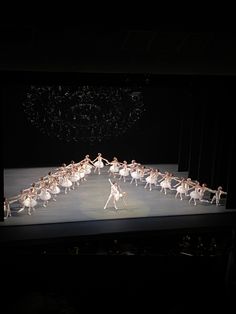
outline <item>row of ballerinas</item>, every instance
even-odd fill
[[[64,194],[68,194],[71,190],[75,190],[80,184],[80,182],[86,181],[88,176],[91,172],[92,165],[89,164],[88,160],[83,160],[77,164],[73,161],[67,167],[65,163],[54,172],[54,173],[50,171],[46,176],[40,178],[40,180],[31,184],[31,187],[20,191],[20,194],[14,197],[8,199],[4,197],[4,217],[5,219],[11,216],[11,212],[10,205],[15,202],[19,203],[21,207],[17,212],[18,214],[26,209],[29,216],[35,209],[35,208],[38,203],[38,199],[42,201],[42,206],[46,208],[50,200],[56,201],[57,194],[64,192]]]
[[[110,165],[108,172],[113,175],[114,178],[119,176],[119,180],[123,179],[124,183],[130,175],[131,177],[130,185],[134,182],[137,187],[139,182],[146,182],[144,189],[149,188],[150,192],[153,188],[153,186],[161,186],[161,191],[167,194],[167,190],[176,190],[175,198],[180,198],[180,200],[183,200],[183,196],[190,196],[189,203],[193,201],[194,205],[197,205],[197,199],[201,202],[208,202],[212,204],[215,202],[218,207],[220,204],[220,200],[222,195],[227,195],[227,192],[223,191],[223,189],[220,185],[217,189],[212,189],[207,187],[205,183],[201,184],[197,181],[192,181],[191,178],[179,178],[172,175],[174,174],[167,172],[161,173],[159,169],[147,168],[134,160],[133,160],[128,165],[127,161],[119,162],[115,156],[110,163],[107,159],[103,158],[100,152],[94,161],[95,163],[95,168],[94,173],[98,168],[98,172],[100,175],[100,169],[104,167],[103,161],[105,161],[106,165]],[[204,198],[206,191],[213,194],[213,198],[209,201]],[[172,186],[172,181],[176,181],[178,183]]]
[[[161,173],[159,169],[148,168],[133,160],[129,164],[127,161],[119,162],[115,156],[110,163],[107,158],[103,158],[101,153],[98,153],[97,157],[93,160],[91,160],[89,155],[86,155],[84,159],[76,163],[73,160],[69,165],[63,164],[54,173],[49,172],[47,176],[43,177],[37,182],[32,184],[30,188],[22,190],[18,196],[8,199],[4,198],[4,214],[6,218],[11,216],[10,204],[16,201],[18,201],[22,206],[18,212],[24,211],[26,207],[30,216],[32,212],[37,204],[37,199],[43,200],[43,207],[46,207],[50,199],[56,201],[56,197],[61,191],[63,188],[65,194],[79,186],[81,181],[86,181],[87,176],[91,173],[93,168],[95,173],[101,174],[101,170],[105,165],[109,165],[108,174],[125,182],[126,182],[129,175],[131,178],[130,185],[134,182],[137,187],[139,182],[145,182],[144,189],[149,188],[150,192],[155,186],[161,186],[161,191],[167,194],[167,190],[176,190],[176,198],[179,196],[182,201],[184,196],[190,196],[189,204],[192,200],[195,206],[197,200],[204,202],[209,202],[203,198],[206,191],[214,194],[211,203],[216,202],[216,206],[220,204],[220,200],[222,195],[227,193],[223,191],[222,187],[220,186],[215,190],[208,188],[206,184],[200,185],[198,181],[193,182],[190,178],[182,178],[174,177],[172,173],[167,172]],[[173,180],[178,183],[174,186],[171,185]]]
[[[189,203],[193,202],[195,206],[198,199],[201,202],[209,202],[212,204],[215,202],[218,207],[220,204],[220,200],[222,195],[227,195],[227,192],[223,191],[223,189],[220,185],[217,189],[212,189],[207,187],[205,183],[201,184],[197,181],[192,181],[191,178],[179,178],[172,175],[174,174],[167,172],[161,173],[159,169],[147,168],[134,160],[133,160],[128,165],[127,161],[119,162],[115,156],[110,163],[107,159],[103,158],[100,152],[94,161],[95,163],[95,168],[94,173],[98,168],[98,172],[100,175],[100,169],[104,167],[103,161],[105,161],[107,165],[111,165],[108,171],[114,178],[119,175],[119,180],[123,179],[126,183],[127,177],[131,176],[130,185],[134,182],[137,187],[139,182],[146,182],[144,189],[149,188],[150,192],[153,188],[153,186],[161,186],[161,191],[167,194],[167,190],[176,190],[175,198],[180,197],[180,200],[183,200],[183,196],[190,196]],[[207,191],[213,194],[211,201],[204,199],[205,194]],[[178,183],[176,185],[172,186],[172,181],[176,181]]]
[[[18,211],[18,213],[22,212],[27,209],[28,215],[31,215],[40,199],[43,203],[42,206],[46,208],[50,199],[56,201],[57,195],[62,192],[66,194],[72,189],[74,189],[79,186],[81,181],[86,181],[87,176],[91,173],[93,167],[94,173],[101,174],[101,170],[106,165],[111,165],[108,171],[114,178],[121,167],[123,168],[119,171],[125,180],[127,174],[135,168],[137,162],[133,161],[128,165],[126,161],[123,163],[118,162],[115,156],[110,163],[107,159],[103,158],[101,153],[98,153],[97,157],[93,160],[91,160],[89,155],[87,155],[80,161],[76,163],[72,160],[70,164],[62,164],[62,166],[56,169],[54,173],[50,171],[45,177],[41,177],[39,181],[32,183],[31,187],[20,191],[19,195],[9,198],[10,199],[4,198],[4,218],[7,218],[11,216],[11,210],[10,205],[15,202],[19,203],[21,207]]]
[[[139,182],[145,182],[144,189],[149,188],[150,192],[154,187],[161,186],[161,192],[167,194],[167,190],[176,190],[175,198],[180,198],[180,200],[183,200],[183,196],[190,196],[189,203],[193,201],[194,205],[197,205],[196,201],[198,200],[201,202],[209,202],[212,204],[215,202],[218,207],[220,204],[220,200],[222,195],[227,195],[227,192],[223,191],[222,187],[220,186],[215,190],[208,188],[205,183],[201,184],[197,181],[192,181],[191,178],[180,178],[175,176],[174,177],[172,173],[168,172],[161,173],[159,169],[155,169],[153,168],[149,169],[144,166],[136,165],[132,170],[130,174],[131,178],[130,185],[134,180],[137,187]],[[211,201],[205,199],[204,196],[207,191],[210,193],[214,194]],[[121,179],[124,174],[123,169],[118,173],[121,175],[119,179]],[[172,181],[178,182],[174,185],[172,185]],[[128,175],[126,172],[125,174],[127,177]]]

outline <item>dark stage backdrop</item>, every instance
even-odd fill
[[[19,73],[16,75],[12,74],[12,78],[8,73],[8,81],[4,84],[3,111],[4,153],[4,168],[19,167],[42,166],[55,166],[64,163],[69,163],[72,159],[76,161],[82,160],[85,154],[90,154],[92,158],[96,157],[98,152],[101,152],[104,156],[110,160],[115,156],[120,160],[124,160],[131,161],[133,158],[142,163],[178,163],[178,153],[180,121],[182,107],[186,105],[191,109],[191,87],[186,79],[174,78],[168,78],[156,79],[151,77],[147,78],[143,76],[92,76],[79,78],[68,75],[53,74],[27,74],[23,73],[21,77]],[[140,119],[123,134],[100,142],[96,142],[90,143],[90,141],[67,142],[48,136],[44,134],[27,120],[22,104],[25,98],[27,89],[32,84],[40,86],[54,84],[69,85],[71,84],[99,86],[127,86],[132,87],[137,86],[142,89],[143,95],[144,111]]]

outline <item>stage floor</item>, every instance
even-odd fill
[[[118,181],[123,191],[127,192],[126,201],[127,205],[125,206],[121,198],[118,202],[118,210],[114,210],[112,202],[104,211],[104,206],[110,192],[110,184],[108,181],[108,167],[104,167],[100,175],[92,173],[87,177],[87,181],[81,183],[79,187],[70,191],[67,195],[61,192],[58,196],[56,202],[50,200],[46,208],[42,207],[42,202],[39,200],[34,212],[29,216],[26,211],[17,214],[20,205],[17,203],[12,204],[12,216],[0,223],[0,226],[8,226],[27,225],[87,221],[107,220],[150,217],[189,215],[220,213],[227,212],[222,199],[223,205],[217,206],[207,203],[198,203],[197,206],[188,203],[189,197],[185,197],[183,201],[174,198],[176,191],[171,191],[167,190],[167,195],[160,192],[160,186],[156,187],[151,191],[144,189],[145,182],[141,183],[136,187],[134,182],[130,185],[131,177],[128,177],[126,184],[122,180]],[[45,176],[50,171],[54,172],[53,168],[43,167],[45,168],[36,168],[4,169],[4,196],[9,197],[19,194],[20,189],[28,188],[33,181],[38,181],[41,176]],[[187,178],[187,173],[183,173],[177,172],[177,165],[169,164],[164,164],[160,165],[145,165],[149,167],[159,168],[161,172],[168,171],[179,177],[183,176]]]

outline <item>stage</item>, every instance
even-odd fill
[[[224,203],[225,199],[221,199],[222,205],[218,206],[208,203],[200,203],[199,201],[195,207],[193,203],[189,204],[189,197],[184,197],[183,201],[175,198],[176,191],[167,190],[167,195],[160,191],[160,186],[155,187],[150,191],[144,188],[145,182],[139,182],[137,187],[134,182],[130,185],[131,177],[129,176],[126,182],[116,179],[122,190],[127,193],[123,201],[122,197],[118,202],[118,210],[114,209],[112,201],[105,210],[104,206],[110,193],[110,187],[108,171],[108,167],[104,167],[100,175],[92,173],[88,175],[87,181],[81,182],[79,186],[72,190],[67,194],[62,191],[58,196],[56,201],[50,200],[48,206],[44,208],[40,199],[31,216],[27,215],[27,211],[16,213],[20,209],[18,202],[11,204],[12,216],[0,223],[1,241],[13,238],[18,239],[22,239],[71,236],[94,234],[148,230],[182,228],[189,228],[196,226],[200,223],[201,227],[206,227],[211,224],[215,225],[222,224],[225,226],[234,222],[236,210],[226,210]],[[10,197],[19,194],[19,190],[27,188],[34,182],[38,181],[40,177],[45,176],[50,171],[54,172],[56,168],[48,167],[42,168],[4,169],[4,197]],[[159,168],[161,172],[168,171],[179,177],[187,177],[187,173],[179,173],[177,170],[177,165],[169,164],[163,164],[161,165],[145,165],[148,167]],[[211,196],[206,194],[206,199]],[[177,183],[173,182],[172,186]]]

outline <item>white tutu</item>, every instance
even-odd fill
[[[71,187],[72,186],[72,182],[67,178],[63,178],[61,184],[61,186],[66,188],[67,187]]]
[[[94,163],[95,167],[99,168],[103,168],[104,167],[104,163],[101,161],[97,161]]]
[[[141,175],[137,172],[135,171],[131,173],[132,178],[136,179],[140,179]]]
[[[161,187],[167,189],[171,189],[171,185],[170,182],[164,180],[164,182],[163,180],[160,184]]]
[[[50,193],[47,191],[41,191],[40,195],[39,193],[39,198],[44,201],[46,201],[50,199],[51,197]]]
[[[182,186],[178,186],[176,190],[178,191],[176,192],[183,194],[187,193],[187,190]]]
[[[114,173],[117,172],[119,172],[119,167],[115,165],[113,165],[110,167],[110,171]]]
[[[193,191],[190,193],[190,197],[194,199],[200,199],[201,196],[200,195],[197,191]]]
[[[129,174],[129,169],[121,169],[119,172],[120,175],[123,176],[128,176]]]
[[[37,205],[37,201],[35,199],[28,197],[24,200],[24,202],[23,203],[25,207],[35,207]]]
[[[156,182],[156,178],[151,178],[153,177],[149,176],[146,178],[146,182],[150,184],[155,184]]]
[[[85,171],[83,170],[81,170],[78,174],[81,179],[85,177]]]
[[[79,175],[75,173],[76,174],[71,175],[70,177],[70,181],[73,182],[77,182],[80,178],[80,176]]]
[[[60,192],[60,188],[57,186],[55,186],[51,188],[50,191],[52,194],[59,194]]]

